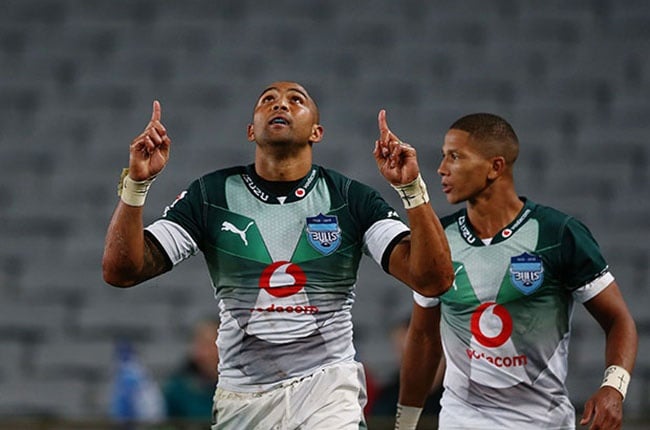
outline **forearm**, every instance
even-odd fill
[[[405,341],[400,374],[400,386],[399,403],[408,406],[422,407],[431,393],[436,374],[442,359],[442,348],[439,328],[440,314],[440,306],[425,308],[414,302],[409,327]]]
[[[605,351],[606,366],[615,365],[623,367],[631,374],[635,364],[638,345],[638,336],[635,323],[630,314],[625,314],[615,320],[606,332],[606,353]]]
[[[600,388],[586,401],[583,414],[580,420],[580,425],[587,425],[591,424],[590,428],[621,429],[623,410],[622,403],[626,396],[631,373],[633,369],[637,351],[638,337],[635,324],[624,303],[619,293],[617,285],[611,287],[591,302],[587,303],[587,307],[600,323],[606,334],[606,369],[604,373]]]
[[[441,359],[442,354],[440,348],[435,346],[431,341],[425,338],[417,339],[413,338],[408,340],[404,354],[400,374],[400,380],[399,403],[406,406],[423,407],[427,398],[431,393],[432,388],[437,369]]]
[[[600,393],[609,392],[609,387],[616,388],[624,398],[636,358],[638,345],[638,336],[635,323],[626,305],[616,281],[612,281],[609,286],[585,304],[586,308],[598,322],[604,331],[606,340],[605,355],[605,369]]]
[[[631,373],[634,366],[637,353],[638,341],[638,336],[634,320],[626,305],[617,283],[613,281],[608,287],[591,300],[585,303],[585,307],[596,320],[604,331],[606,338],[606,348],[605,352],[606,366],[613,365],[621,366]]]

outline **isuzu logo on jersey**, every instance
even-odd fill
[[[340,246],[341,240],[341,231],[339,227],[337,217],[333,215],[327,216],[320,213],[318,216],[306,218],[306,232],[308,241],[316,250],[325,255],[331,254]]]
[[[269,195],[264,192],[261,188],[255,184],[252,178],[247,174],[242,174],[241,176],[247,186],[251,192],[255,195],[261,200],[265,202],[269,200]]]
[[[510,271],[510,279],[513,286],[514,286],[525,295],[530,295],[542,285],[543,279],[543,266],[541,258],[535,255],[524,252],[523,254],[511,258]]]
[[[468,243],[473,244],[476,240],[476,239],[472,234],[466,224],[466,217],[464,216],[460,216],[457,220],[458,225],[462,235]]]

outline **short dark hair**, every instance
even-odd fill
[[[467,132],[474,141],[481,144],[481,150],[485,151],[487,156],[503,155],[509,164],[514,163],[518,155],[519,140],[512,126],[503,118],[497,115],[489,113],[473,113],[462,117],[455,121],[449,128]]]

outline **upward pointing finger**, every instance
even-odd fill
[[[151,120],[152,122],[156,121],[160,121],[161,117],[161,106],[159,101],[158,100],[154,100],[153,102],[153,106]]]
[[[386,117],[386,111],[383,109],[379,111],[378,118],[378,123],[380,134],[380,139],[378,139],[382,142],[387,142],[389,138],[390,132],[390,131],[387,124]]]

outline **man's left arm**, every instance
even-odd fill
[[[635,323],[616,282],[612,281],[604,290],[584,304],[589,313],[596,319],[605,332],[606,338],[606,370],[602,385],[586,402],[583,415],[580,421],[581,426],[591,423],[590,430],[613,429],[620,429],[622,424],[623,402],[629,381],[636,359],[638,343],[638,336]]]
[[[378,117],[380,136],[376,142],[373,154],[380,172],[399,194],[404,204],[412,233],[395,246],[390,256],[388,267],[389,273],[408,285],[417,292],[428,297],[441,295],[451,287],[454,275],[449,246],[441,224],[429,202],[426,186],[420,174],[415,148],[401,141],[388,127],[386,120],[386,112],[381,110]]]

